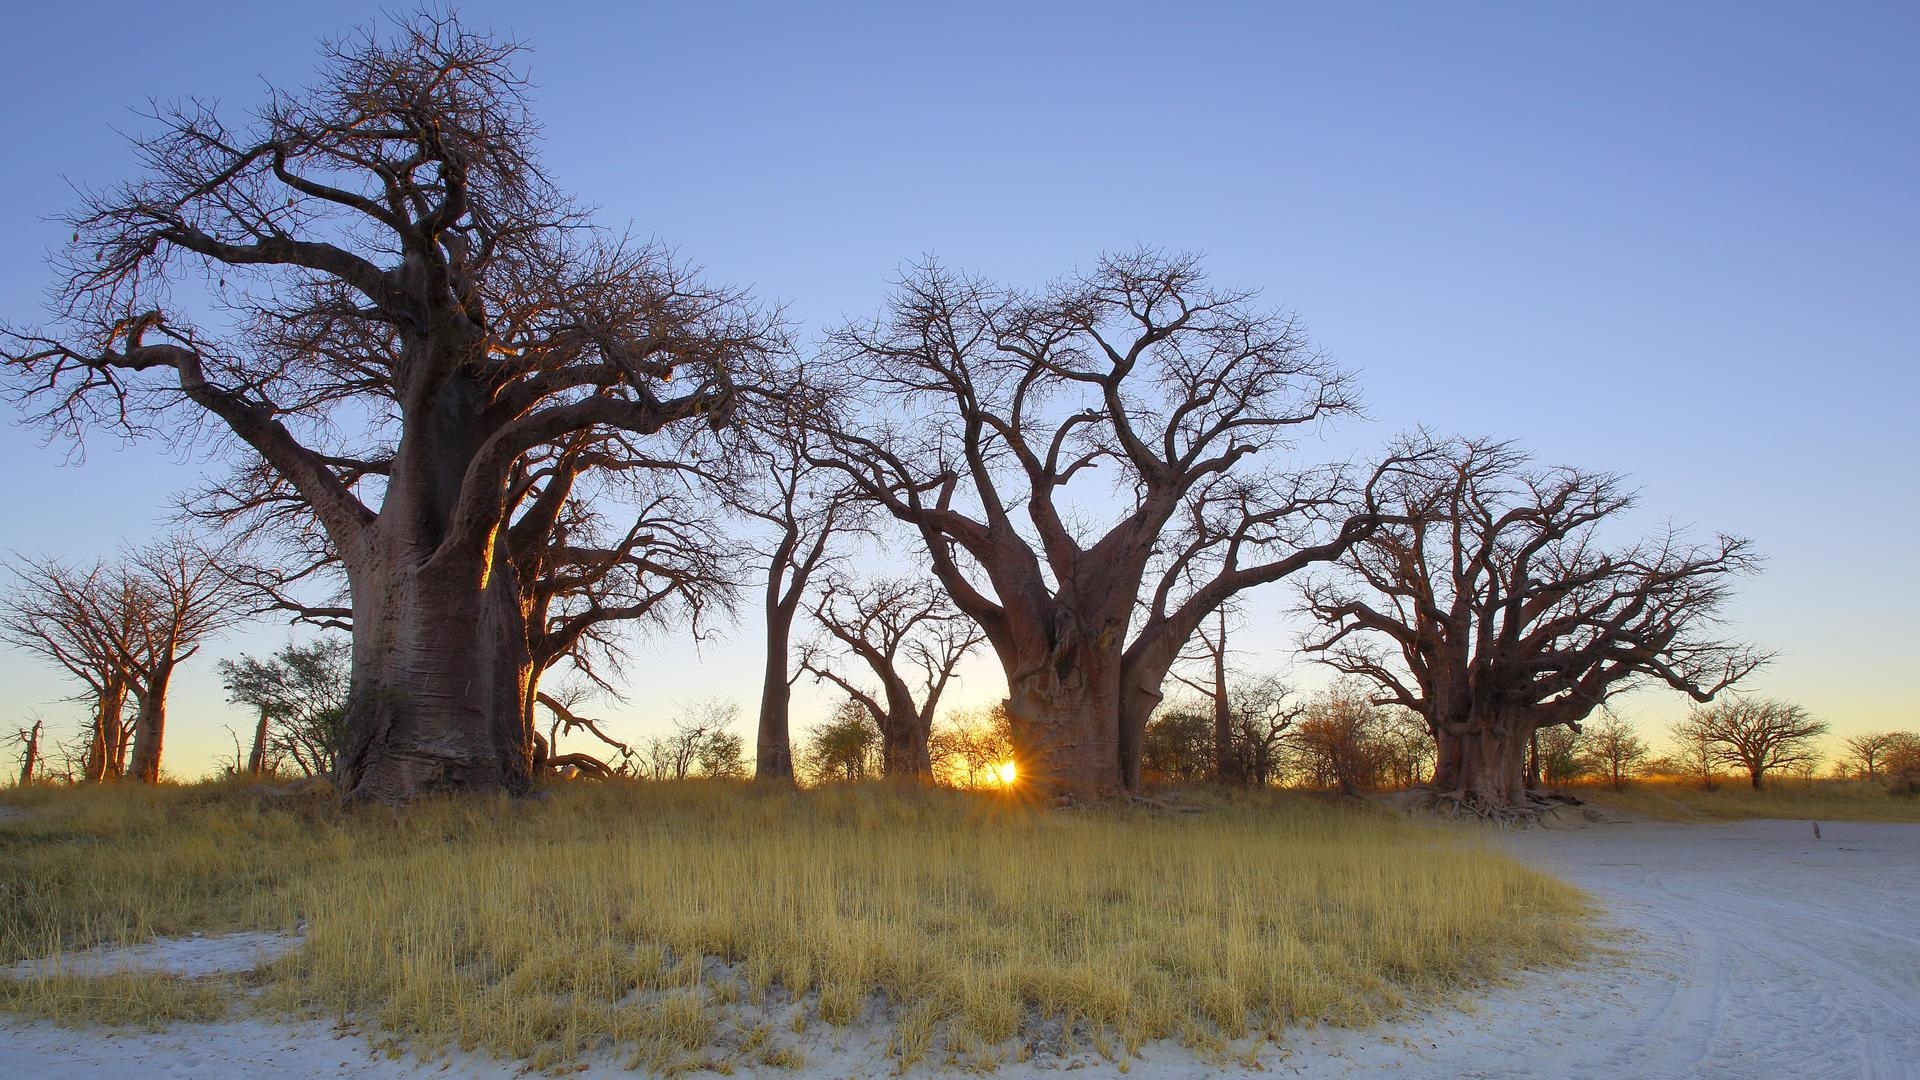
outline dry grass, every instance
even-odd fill
[[[356,1020],[423,1054],[475,1048],[549,1067],[608,1051],[653,1073],[754,1062],[797,1065],[809,1027],[880,1021],[902,1066],[922,1058],[985,1065],[1028,1053],[1089,1047],[1118,1060],[1147,1040],[1171,1037],[1210,1052],[1302,1022],[1355,1023],[1497,977],[1514,966],[1565,962],[1586,944],[1581,897],[1458,830],[1442,830],[1299,797],[1245,798],[1194,815],[1135,810],[1046,811],[983,796],[856,787],[797,794],[709,782],[674,785],[569,786],[535,803],[444,802],[391,811],[338,812],[321,798],[270,798],[231,788],[43,794],[34,819],[0,827],[0,956],[11,959],[190,930],[308,927],[305,948],[267,970],[264,1008]],[[31,997],[17,983],[0,1004],[42,1015],[78,1010],[85,991],[53,980]],[[164,987],[141,983],[159,1017],[191,1014],[199,985]],[[101,1010],[101,1020],[148,1020],[131,1007]]]
[[[1920,822],[1920,798],[1890,795],[1885,784],[1823,779],[1810,782],[1784,777],[1770,779],[1765,789],[1755,792],[1743,778],[1720,778],[1712,791],[1703,790],[1697,782],[1662,779],[1630,784],[1618,793],[1600,785],[1571,788],[1582,799],[1604,806],[1664,821],[1723,821],[1757,819],[1796,819],[1907,822]]]

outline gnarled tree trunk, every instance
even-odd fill
[[[475,566],[407,565],[389,557],[354,573],[354,663],[347,721],[348,743],[341,756],[335,780],[346,799],[395,802],[450,789],[527,791],[533,775],[532,733],[521,697],[532,675],[525,625],[514,582],[502,559]]]
[[[135,722],[130,773],[133,780],[143,783],[158,782],[166,721],[166,698],[175,664],[171,657],[156,663],[139,695],[139,710]]]
[[[777,603],[767,610],[767,632],[763,682],[757,729],[754,779],[791,784],[794,780],[790,727],[791,679],[789,672],[789,652],[793,611]]]
[[[1119,792],[1128,786],[1122,769],[1120,699],[1121,652],[1116,641],[1102,647],[1100,639],[1086,640],[1084,635],[1075,635],[1031,661],[1009,664],[1009,712],[1019,776],[1045,790],[1099,797]]]
[[[1535,726],[1534,719],[1524,710],[1475,710],[1464,724],[1443,726],[1436,738],[1437,752],[1433,790],[1477,809],[1494,813],[1509,812],[1526,806],[1528,752]]]

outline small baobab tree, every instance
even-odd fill
[[[1354,486],[1343,471],[1289,468],[1278,461],[1288,433],[1351,413],[1358,404],[1350,378],[1309,343],[1297,318],[1257,307],[1252,294],[1213,287],[1194,258],[1141,251],[1101,258],[1091,270],[1033,293],[925,265],[900,280],[880,317],[831,333],[822,363],[846,384],[867,387],[865,409],[832,429],[812,460],[844,472],[866,498],[910,529],[955,605],[979,625],[1005,671],[1020,776],[1041,789],[1097,794],[1138,786],[1144,726],[1160,701],[1167,672],[1204,619],[1237,593],[1339,555],[1375,525],[1372,514],[1353,510]]]
[[[470,31],[451,16],[421,15],[382,38],[369,30],[324,45],[319,79],[302,90],[271,89],[247,122],[234,126],[214,106],[195,102],[155,111],[156,131],[133,144],[145,174],[126,185],[87,188],[69,249],[57,257],[53,325],[5,330],[0,355],[30,414],[57,432],[192,435],[209,424],[311,515],[347,578],[354,641],[353,686],[337,780],[347,799],[397,801],[447,789],[525,790],[534,767],[527,618],[509,544],[518,462],[581,431],[621,431],[639,438],[727,420],[742,369],[780,346],[777,328],[733,293],[704,286],[662,250],[597,231],[543,168],[519,44]],[[176,283],[204,278],[206,310],[187,307]]]
[[[1678,730],[1687,742],[1701,746],[1714,763],[1744,769],[1753,790],[1762,790],[1768,772],[1793,770],[1818,764],[1819,757],[1815,741],[1830,731],[1830,725],[1814,718],[1801,706],[1769,699],[1735,697],[1695,709],[1679,724]]]
[[[1425,719],[1438,747],[1433,788],[1458,806],[1501,817],[1527,812],[1527,757],[1536,730],[1580,723],[1612,696],[1649,683],[1663,684],[1704,702],[1749,674],[1765,657],[1744,646],[1715,639],[1709,633],[1735,579],[1756,569],[1749,542],[1729,535],[1696,546],[1673,534],[1609,549],[1598,534],[1603,523],[1627,510],[1635,501],[1617,477],[1571,469],[1536,469],[1510,444],[1457,441],[1443,455],[1398,473],[1379,501],[1396,519],[1351,549],[1338,570],[1305,588],[1305,610],[1326,629],[1307,645],[1324,663],[1374,684],[1377,701],[1413,709]]]
[[[931,780],[930,738],[935,711],[961,660],[983,639],[975,626],[952,606],[938,586],[923,579],[891,579],[859,583],[837,574],[828,580],[808,609],[827,638],[802,647],[800,668],[838,687],[868,712],[881,737],[882,775],[895,779]],[[854,671],[864,667],[865,677]]]
[[[808,461],[808,431],[791,417],[774,414],[765,422],[755,424],[736,445],[729,474],[715,478],[735,513],[757,526],[762,541],[752,552],[764,568],[763,609],[765,634],[762,689],[757,722],[754,778],[788,785],[796,781],[791,729],[791,689],[802,673],[792,665],[794,628],[816,574],[835,561],[834,542],[859,526],[862,514],[853,490],[839,475]],[[793,404],[814,393],[789,392]]]

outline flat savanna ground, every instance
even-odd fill
[[[1571,816],[1564,827],[1496,834],[1413,825],[1309,802],[1214,806],[1199,814],[1072,815],[839,793],[819,803],[765,803],[739,814],[699,794],[639,808],[665,821],[632,834],[602,795],[579,812],[538,809],[545,822],[438,819],[434,848],[459,851],[454,825],[486,834],[480,855],[523,858],[557,844],[560,857],[641,846],[641,858],[582,886],[576,899],[599,904],[663,875],[712,889],[741,864],[715,850],[668,876],[657,873],[666,834],[706,816],[737,839],[771,828],[775,834],[750,860],[768,880],[825,865],[826,877],[786,882],[791,909],[762,925],[723,904],[705,913],[739,924],[719,949],[697,945],[717,930],[624,910],[597,917],[616,955],[665,938],[709,954],[698,966],[670,956],[592,988],[586,972],[459,938],[463,925],[501,916],[437,910],[435,895],[484,909],[484,894],[441,883],[425,893],[354,877],[360,829],[321,817],[304,839],[257,828],[333,869],[315,878],[258,865],[239,868],[263,901],[200,908],[210,931],[257,927],[258,937],[185,939],[147,952],[193,977],[146,984],[136,976],[51,976],[17,967],[11,1007],[26,1014],[0,1025],[0,1076],[515,1076],[537,1065],[602,1075],[715,1067],[740,1075],[823,1077],[990,1067],[1017,1078],[1081,1067],[1157,1078],[1232,1075],[1890,1077],[1920,1076],[1920,824],[1823,821],[1817,841],[1808,820],[1670,824],[1610,814]],[[545,995],[558,985],[568,1000],[600,995],[614,1007],[533,1025],[535,1055],[506,1063],[493,1056],[513,1045],[433,1025],[427,1014],[469,1011],[475,1024],[529,1024],[522,1005],[503,1012],[501,994]],[[522,894],[503,864],[478,872],[513,912],[533,904],[562,937],[584,932],[565,889]],[[93,963],[82,942],[137,940],[124,912],[100,911],[63,931],[69,970]],[[0,826],[11,854],[93,841],[30,819]],[[349,905],[410,925],[402,932],[341,934],[315,904]],[[48,919],[0,893],[17,954]],[[138,913],[149,933],[180,933],[190,901]],[[1580,933],[1579,898],[1522,866],[1540,867],[1590,897],[1598,938]],[[253,1012],[193,996],[221,978],[227,995],[252,996]],[[1048,852],[1064,850],[1064,886],[1033,869]],[[853,940],[914,919],[900,940],[866,947]],[[1090,894],[1111,934],[1067,909]],[[300,951],[277,960],[290,928],[305,924]],[[654,893],[643,904],[693,906],[691,895]],[[85,1026],[90,1012],[134,1020],[130,1027]],[[923,875],[887,885],[896,857]],[[420,909],[407,916],[378,905],[409,895]],[[677,1029],[642,1019],[680,1010]],[[1481,963],[1450,964],[1456,952],[1478,952]],[[786,968],[754,976],[755,957]],[[93,827],[132,827],[107,813]],[[423,1063],[400,1046],[440,1052]],[[390,852],[413,865],[424,851]]]

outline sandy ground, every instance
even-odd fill
[[[1128,1075],[1165,1080],[1246,1075],[1437,1078],[1535,1077],[1920,1078],[1920,825],[1825,823],[1817,841],[1810,823],[1773,821],[1718,825],[1617,823],[1519,833],[1503,839],[1520,854],[1590,891],[1619,932],[1618,954],[1570,971],[1527,974],[1459,1009],[1438,1011],[1367,1031],[1322,1028],[1297,1032],[1283,1049],[1265,1048],[1253,1067],[1209,1065],[1174,1045],[1150,1046]],[[180,1027],[166,1033],[65,1031],[42,1024],[0,1024],[0,1077],[86,1078],[195,1076],[215,1078],[447,1077],[504,1078],[523,1074],[511,1064],[465,1056],[423,1064],[376,1054],[353,1032],[323,1024],[277,1025],[243,1021]],[[872,1030],[815,1027],[802,1069],[763,1074],[800,1080],[890,1074],[883,1036]],[[200,972],[250,964],[279,946],[252,936],[154,943],[139,963]],[[997,1076],[1019,1080],[1083,1069],[1088,1075],[1113,1075],[1112,1063],[1082,1057],[1002,1067]],[[588,1069],[588,1076],[631,1075],[607,1063]]]

